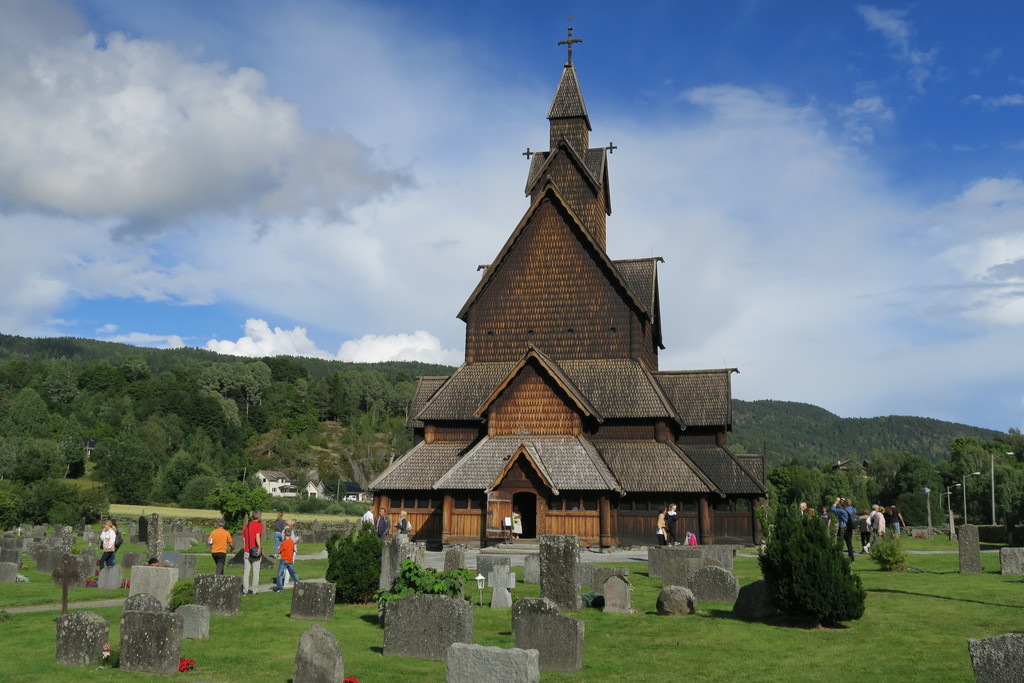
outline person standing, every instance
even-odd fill
[[[884,535],[886,527],[886,522],[884,514],[880,506],[873,503],[871,513],[868,519],[871,532],[871,541],[866,549],[870,551],[870,546],[875,543],[878,538]]]
[[[871,541],[871,532],[869,524],[869,511],[865,509],[858,512],[858,518],[857,527],[860,534],[860,538],[862,546],[861,554],[867,554]]]
[[[277,556],[279,549],[284,537],[284,531],[287,525],[287,524],[283,518],[283,512],[278,512],[274,527],[274,541],[275,541],[273,554]]]
[[[839,528],[838,532],[845,542],[850,561],[854,562],[854,553],[852,545],[852,538],[853,528],[856,518],[856,510],[849,499],[837,497],[830,510],[836,514],[839,524]]]
[[[115,562],[116,545],[117,533],[112,521],[108,519],[104,521],[100,538],[102,553],[99,562],[100,569],[114,566]]]
[[[243,580],[243,593],[253,595],[259,592],[259,575],[262,558],[262,548],[261,537],[263,530],[263,526],[261,522],[261,512],[253,511],[251,520],[243,529],[244,557]],[[252,575],[252,582],[249,581]]]
[[[679,545],[677,538],[677,525],[678,521],[677,504],[670,504],[666,516],[667,545]]]
[[[231,535],[225,528],[225,521],[222,519],[217,521],[216,527],[210,534],[207,541],[210,546],[210,551],[216,567],[215,574],[223,576],[227,553],[233,549],[233,540]]]
[[[386,508],[380,508],[377,519],[375,529],[377,537],[382,541],[386,541],[391,528],[391,523],[388,516],[388,512]]]
[[[292,539],[292,530],[286,528],[283,533],[284,539],[279,549],[280,551],[279,564],[273,592],[281,592],[283,589],[283,582],[286,571],[296,585],[300,582],[294,570],[294,559],[295,545]]]
[[[298,544],[301,539],[297,532],[297,520],[293,519],[287,521],[286,532],[290,532],[293,545],[293,555],[295,559],[292,560],[293,564],[297,561],[298,553]],[[292,585],[292,580],[290,576],[286,574],[284,577],[283,587],[287,588]]]
[[[892,521],[892,531],[897,537],[901,536],[901,530],[907,526],[898,506],[892,505],[890,509]]]
[[[656,536],[659,547],[667,545],[667,523],[666,519],[667,515],[667,508],[662,505],[657,520]]]
[[[395,526],[397,533],[401,535],[408,535],[411,531],[411,525],[408,520],[406,511],[402,510],[399,515],[399,518]],[[515,522],[515,518],[513,515],[513,526]]]
[[[375,524],[374,516],[371,509],[369,507],[360,520],[362,524],[369,524],[373,527]]]

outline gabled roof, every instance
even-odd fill
[[[570,63],[566,63],[560,81],[547,116],[548,119],[581,117],[585,120],[588,131],[592,129],[574,66]]]
[[[585,395],[566,374],[555,360],[536,349],[531,345],[520,361],[516,363],[506,377],[476,411],[475,416],[482,417],[492,403],[508,386],[515,377],[531,359],[536,361],[559,386],[566,393],[568,397],[584,415],[593,417],[600,422],[604,420]]]
[[[469,311],[490,282],[515,245],[535,214],[545,201],[550,201],[566,214],[568,226],[579,234],[585,247],[592,253],[598,263],[610,276],[610,280],[624,292],[626,300],[643,315],[650,316],[650,312],[629,286],[619,271],[585,226],[553,184],[548,184],[536,198],[506,242],[492,264],[485,270],[484,274],[467,301],[457,315],[458,319],[466,320]]]
[[[762,479],[753,475],[734,453],[726,447],[713,444],[681,444],[680,448],[715,484],[717,489],[727,495],[764,495],[767,491]]]
[[[424,426],[423,422],[415,419],[415,417],[423,408],[440,387],[451,377],[449,376],[424,376],[416,378],[419,380],[409,410],[407,418],[406,426],[410,428],[420,428]]]
[[[592,442],[626,492],[664,491],[668,492],[697,493],[721,492],[715,484],[692,463],[678,447],[671,443],[649,440],[627,440],[605,439]]]
[[[284,472],[269,470],[261,470],[257,472],[258,475],[261,474],[268,480],[271,481],[289,480],[287,476]]]
[[[439,441],[428,443],[424,441],[416,445],[404,455],[397,459],[367,486],[367,490],[399,490],[408,489],[415,490],[428,488],[450,469],[471,445],[472,441]]]
[[[655,341],[659,347],[663,349],[658,282],[657,264],[665,260],[661,257],[649,257],[651,258],[616,260],[613,262],[620,272],[623,278],[633,290],[639,299],[643,302],[653,317]]]
[[[723,426],[731,429],[732,419],[731,386],[731,374],[739,371],[734,368],[685,371],[657,371],[652,374],[676,410],[685,425],[692,426]]]
[[[485,437],[460,459],[456,465],[432,486],[436,489],[487,489],[496,483],[505,469],[506,463],[522,449],[528,453],[539,474],[550,483],[555,492],[565,490],[605,490],[622,491],[621,487],[593,446],[582,437],[556,436],[512,435],[496,437]]]
[[[602,186],[603,175],[605,171],[604,156],[604,149],[600,148],[587,150],[586,159],[580,156],[572,146],[562,139],[554,151],[534,154],[534,159],[539,161],[532,162],[524,194],[530,195],[534,192],[536,184],[545,176],[545,172],[560,154],[567,154],[570,159],[582,172],[583,177],[589,182],[595,192],[600,190]]]

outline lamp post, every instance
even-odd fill
[[[926,495],[927,499],[928,527],[928,537],[930,538],[932,534],[932,511],[931,507],[930,498],[931,489],[927,487],[923,487],[922,492]]]
[[[963,487],[962,494],[963,492],[964,514],[964,521],[965,525],[968,522],[967,517],[967,502],[966,479],[967,476],[971,476],[980,475],[980,471],[977,472],[965,473],[962,478],[963,482]]]
[[[946,497],[947,495],[947,506],[949,521],[949,538],[951,541],[956,539],[955,527],[951,507],[951,489],[960,487],[960,484],[955,484],[951,486],[947,486]]]
[[[478,587],[479,595],[479,603],[482,608],[482,592],[486,578],[482,574],[478,573],[478,574],[475,578]]]

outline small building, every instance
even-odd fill
[[[260,470],[255,475],[261,486],[271,497],[292,498],[298,497],[298,489],[295,485],[283,472],[266,470]]]
[[[304,497],[309,498],[325,498],[325,489],[322,481],[315,481],[309,480],[303,490]]]

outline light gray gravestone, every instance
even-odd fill
[[[668,615],[681,615],[694,614],[697,609],[697,602],[693,594],[688,588],[680,586],[670,586],[664,588],[659,595],[656,604],[656,608],[659,614]]]
[[[163,561],[164,547],[165,544],[162,529],[162,521],[159,515],[154,513],[149,516],[147,526],[147,560],[151,558],[155,558],[159,561]]]
[[[539,614],[548,615],[558,615],[558,606],[551,600],[544,598],[525,598],[514,603],[512,607],[512,631],[514,636],[521,627],[523,617]]]
[[[688,586],[694,574],[699,570],[707,566],[711,566],[705,558],[695,557],[680,557],[672,557],[662,564],[661,573],[663,587],[676,585],[681,586]]]
[[[37,572],[50,574],[59,567],[62,561],[63,554],[60,550],[54,549],[37,549],[33,556],[36,561],[36,568]]]
[[[451,571],[455,569],[461,569],[465,568],[465,548],[460,546],[448,548],[445,553],[444,571]]]
[[[559,615],[537,614],[526,614],[519,618],[518,627],[514,629],[516,647],[522,649],[533,649],[538,651],[540,670],[573,673],[581,671],[583,666],[584,644],[584,621]]]
[[[345,677],[343,656],[337,638],[330,632],[318,624],[313,624],[309,630],[301,636],[295,660],[293,683],[340,683]]]
[[[242,583],[242,577],[234,575],[222,575],[196,574],[194,589],[194,603],[207,606],[212,614],[223,616],[234,616],[239,613],[241,601]]]
[[[128,611],[158,613],[165,611],[164,607],[157,598],[146,593],[139,593],[129,596],[122,604],[122,614]]]
[[[509,649],[462,643],[454,643],[448,648],[446,667],[446,683],[478,683],[482,681],[500,681],[504,683],[540,683],[539,653],[535,650]]]
[[[197,556],[193,554],[180,554],[177,560],[178,580],[193,580],[195,575]]]
[[[959,541],[959,568],[961,574],[978,574],[982,573],[978,527],[970,524],[964,524],[958,529]]]
[[[192,547],[194,540],[190,534],[180,533],[174,533],[171,537],[172,546],[176,552],[182,553],[188,550]]]
[[[75,545],[75,534],[73,528],[68,526],[61,527],[60,540],[58,548],[64,553],[70,553]]]
[[[476,566],[477,575],[481,575],[488,579],[493,571],[497,568],[501,567],[507,571],[511,571],[511,559],[509,556],[497,555],[477,555]]]
[[[124,580],[124,568],[116,565],[112,567],[105,567],[100,570],[97,581],[97,588],[101,590],[117,590],[121,588]]]
[[[1000,570],[1002,575],[1024,575],[1024,548],[1014,547],[1006,547],[1000,549]],[[0,553],[0,558],[2,558],[2,553]]]
[[[653,578],[662,578],[662,569],[667,562],[675,558],[689,558],[700,559],[704,557],[700,547],[678,546],[652,546],[648,548],[648,575]]]
[[[109,642],[109,625],[107,621],[93,612],[83,611],[60,615],[57,619],[56,632],[56,660],[58,664],[74,666],[94,666],[102,660],[104,645]]]
[[[578,535],[545,535],[540,537],[540,582],[541,596],[551,599],[564,611],[575,611],[581,609],[579,543]],[[543,666],[543,652],[542,654],[542,670]]]
[[[718,566],[710,565],[698,570],[691,578],[688,587],[699,602],[725,602],[734,603],[738,595],[739,589],[738,580],[728,571]]]
[[[334,582],[318,582],[302,581],[296,584],[292,593],[290,617],[294,619],[319,620],[329,621],[333,619],[335,602],[336,586]]]
[[[406,559],[411,559],[421,565],[423,564],[423,552],[420,547],[408,540],[408,536],[396,534],[382,548],[379,588],[383,590],[391,590],[400,569],[401,562]]]
[[[1022,672],[1024,672],[1024,634],[1018,633],[982,639],[969,639],[968,644],[975,680],[979,683],[1019,683],[1022,679]]]
[[[11,562],[0,562],[0,584],[10,583],[14,583],[16,582],[19,565]]]
[[[122,611],[120,623],[120,666],[121,670],[160,674],[171,674],[178,672],[183,632],[183,617],[178,614],[164,612],[156,613],[133,611]]]
[[[759,621],[771,618],[776,615],[777,610],[767,584],[764,580],[758,580],[741,588],[733,607],[733,613],[742,620]]]
[[[122,554],[120,566],[121,566],[127,571],[133,567],[143,563],[141,553],[130,551]]]
[[[629,573],[629,569],[619,568],[613,568],[596,566],[592,566],[591,571],[591,586],[594,591],[603,594],[603,587],[607,580],[612,576],[617,576],[628,577]],[[583,563],[584,566],[588,563]]]
[[[147,593],[158,599],[166,610],[171,590],[178,579],[178,569],[171,567],[145,566],[135,566],[132,570],[130,585],[130,595],[141,593]]]
[[[469,602],[438,595],[417,594],[401,599],[387,602],[385,606],[385,617],[383,655],[387,657],[397,656],[436,661],[444,661],[447,655],[447,648],[454,642],[472,643],[473,637],[473,608]]]
[[[540,555],[536,553],[528,555],[524,557],[524,584],[539,584],[540,580]]]
[[[204,605],[192,604],[186,604],[178,607],[174,612],[182,617],[182,639],[199,639],[204,640],[209,638],[210,616],[210,609]]]
[[[499,567],[492,570],[487,579],[488,585],[495,587],[504,587],[508,589],[514,589],[516,586],[516,577],[514,571],[506,567]]]
[[[0,562],[8,562],[16,564],[20,567],[22,559],[22,551],[17,549],[5,549],[0,551]]]
[[[631,600],[632,585],[626,577],[619,574],[608,576],[602,587],[602,591],[605,601],[603,611],[609,613],[632,614]]]

